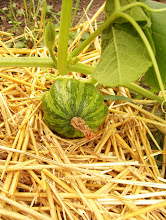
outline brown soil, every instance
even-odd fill
[[[21,27],[24,27],[26,24],[26,19],[24,19],[24,16],[20,17],[17,13],[17,10],[20,9],[25,13],[25,9],[23,0],[15,0],[11,1],[17,6],[14,9],[15,14],[17,19],[20,23]],[[7,17],[1,11],[0,14],[0,30],[5,31],[10,31],[10,30],[13,26],[13,25]],[[81,0],[80,3],[77,15],[75,20],[75,24],[77,24],[84,13],[84,11],[87,7],[90,1],[88,0]],[[49,6],[53,6],[51,10],[51,12],[56,12],[56,13],[60,12],[61,8],[62,0],[47,0],[47,5]],[[105,1],[106,0],[94,0],[89,11],[88,12],[88,16],[91,18],[94,14]],[[10,6],[10,0],[5,0],[7,1],[1,0],[0,1],[0,9],[3,10],[6,8],[8,8],[9,9],[5,11],[7,14],[12,17],[13,21],[14,20],[13,16],[11,16]],[[77,0],[74,0],[73,7],[73,12],[76,5]],[[102,14],[99,19],[101,19],[100,20],[104,18],[104,14]],[[36,0],[35,0],[35,4],[37,8],[38,1]],[[29,0],[26,0],[27,4],[27,8],[29,5]]]
[[[21,9],[25,15],[25,9],[23,0],[12,0],[12,4],[13,2],[16,6],[14,9],[15,14],[16,18],[20,23],[21,28],[24,28],[26,25],[26,20],[23,15],[21,18],[17,13],[17,9]],[[7,16],[6,16],[0,11],[0,30],[3,31],[10,31],[13,26],[13,24]],[[81,0],[80,3],[77,15],[75,19],[74,25],[76,25],[77,24],[84,13],[85,10],[90,2],[90,0]],[[91,18],[105,1],[106,0],[94,0],[88,12],[88,17]],[[56,13],[60,12],[61,8],[62,0],[47,0],[47,5],[49,6],[53,6],[51,10],[51,12],[55,12]],[[14,22],[14,19],[10,10],[10,0],[0,0],[0,10],[2,10],[4,11],[4,8],[9,9],[5,11],[7,15],[9,15],[13,20]],[[104,13],[103,13],[98,17],[98,21],[102,21],[104,18]],[[76,5],[77,0],[74,0],[73,3],[73,12],[74,14],[74,9]],[[155,1],[166,3],[166,1],[164,0],[157,0]],[[29,7],[30,3],[29,5],[30,0],[26,0],[27,4],[27,7]],[[38,0],[34,0],[35,2],[36,8],[38,4]],[[83,21],[88,20],[86,19],[88,18],[84,17]],[[47,17],[49,17],[49,14],[47,14]],[[17,30],[15,29],[15,31],[19,31]],[[18,33],[16,32],[16,34],[20,34]]]

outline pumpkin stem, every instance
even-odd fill
[[[86,125],[84,120],[80,117],[74,117],[70,120],[72,121],[70,122],[73,127],[83,133],[88,140],[91,140],[94,136],[95,138],[95,135],[93,131],[92,131],[88,125]]]

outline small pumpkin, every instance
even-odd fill
[[[93,138],[93,134],[91,130],[93,130],[103,123],[108,112],[108,108],[104,102],[103,94],[98,90],[96,88],[93,84],[85,82],[80,81],[72,78],[58,78],[52,85],[49,91],[47,91],[43,97],[42,102],[42,106],[44,114],[44,119],[49,128],[54,131],[61,135],[62,137],[71,138],[81,137],[85,136],[89,139]]]

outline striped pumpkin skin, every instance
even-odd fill
[[[103,123],[108,112],[108,108],[104,102],[103,94],[95,88],[93,84],[84,82],[71,78],[58,78],[52,85],[50,90],[46,92],[43,98],[42,102],[42,106],[44,114],[44,120],[50,129],[58,133],[63,137],[70,138],[83,137],[84,135],[79,131],[74,128],[70,123],[73,117],[81,117],[89,127],[93,130]]]

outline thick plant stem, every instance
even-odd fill
[[[156,95],[147,90],[140,86],[134,83],[130,83],[124,86],[131,90],[143,96],[144,97],[149,98],[147,99],[155,100],[159,103],[162,104],[164,101],[164,99],[159,97]]]
[[[78,63],[71,65],[73,64],[69,64],[68,69],[70,70],[68,71],[78,72],[86,74],[91,75],[94,69],[94,67],[86,64],[80,63],[82,62],[76,62]]]
[[[35,67],[56,68],[56,66],[52,60],[51,58],[46,57],[42,58],[44,57],[0,57],[0,67]]]
[[[62,3],[61,19],[60,24],[60,29],[58,45],[58,52],[57,67],[59,72],[63,75],[67,74],[68,70],[67,69],[67,64],[68,48],[68,44],[69,34],[70,24],[72,8],[73,0],[63,0]]]
[[[119,11],[120,9],[120,1],[118,0],[114,0],[115,10],[115,11]]]
[[[53,62],[52,58],[44,57],[46,58],[40,57],[41,58],[37,57],[0,57],[0,67],[36,67],[53,68],[57,68],[56,62],[56,58],[55,57],[55,62]],[[95,68],[89,65],[78,62],[79,63],[73,64],[69,64],[68,66],[68,70],[70,71],[79,72],[84,74],[88,74],[91,75],[91,74],[94,69]]]

